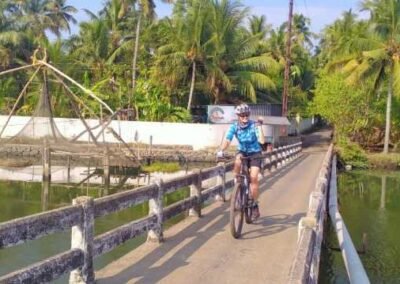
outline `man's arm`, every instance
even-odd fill
[[[229,146],[231,142],[230,140],[226,139],[225,139],[222,144],[220,148],[221,151],[225,151]]]

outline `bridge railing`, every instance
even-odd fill
[[[93,264],[93,259],[113,249],[128,240],[147,232],[149,241],[163,241],[163,223],[170,218],[188,210],[190,215],[201,217],[202,203],[213,196],[219,200],[225,200],[225,192],[234,185],[233,179],[228,180],[226,174],[233,170],[233,162],[227,163],[221,163],[214,167],[194,171],[186,175],[166,181],[160,180],[150,185],[96,199],[84,196],[74,199],[72,205],[46,212],[20,218],[6,222],[0,224],[0,249],[13,246],[51,234],[71,229],[71,249],[67,251],[8,274],[0,278],[0,283],[37,283],[48,282],[58,278],[64,274],[70,272],[69,283],[94,283],[95,279]],[[94,220],[99,217],[107,215],[145,202],[149,202],[149,216],[136,220],[94,237]],[[301,142],[275,149],[269,153],[264,153],[262,168],[269,171],[281,168],[284,164],[298,157],[302,147]],[[190,185],[190,197],[163,208],[163,196]],[[202,181],[217,177],[217,185],[207,188],[202,188]]]
[[[324,220],[326,215],[327,203],[327,195],[331,171],[333,148],[333,144],[331,144],[324,158],[323,163],[316,181],[315,188],[310,195],[309,206],[306,217],[300,218],[298,229],[298,245],[295,257],[290,270],[289,279],[289,283],[318,283],[319,264],[320,260],[321,244],[323,239],[324,225]]]
[[[324,235],[324,222],[328,211],[336,231],[350,283],[370,283],[367,275],[352,241],[340,214],[337,207],[337,186],[336,163],[336,156],[333,152],[333,145],[331,145],[326,153],[321,170],[317,179],[315,189],[310,195],[310,201],[307,216],[302,218],[299,223],[298,240],[298,246],[294,260],[290,272],[289,283],[318,283],[318,278],[321,250],[321,245]]]

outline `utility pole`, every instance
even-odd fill
[[[289,74],[290,76],[291,54],[291,42],[292,28],[293,6],[293,0],[290,0],[289,3],[288,29],[287,34],[286,49],[285,60],[284,81],[282,100],[282,116],[287,116],[288,98],[289,85],[290,81]]]

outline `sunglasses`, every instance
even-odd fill
[[[249,114],[241,114],[238,116],[243,118],[244,117],[249,117]]]

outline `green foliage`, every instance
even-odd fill
[[[142,170],[148,172],[160,172],[169,173],[178,171],[180,168],[179,163],[173,162],[165,163],[167,162],[155,162],[148,166],[142,166]]]
[[[150,82],[141,80],[137,82],[136,92],[135,96],[137,99],[136,104],[138,105],[140,114],[139,116],[141,120],[150,121],[178,122],[189,122],[191,117],[189,113],[185,108],[178,106],[173,105],[170,101],[170,99],[166,91],[163,87],[155,85]]]
[[[356,168],[367,168],[368,166],[368,160],[364,151],[358,144],[350,141],[346,138],[341,138],[337,140],[336,148],[337,150],[339,155],[339,159],[343,165],[351,165]]]
[[[340,137],[345,136],[350,136],[367,127],[368,122],[373,114],[371,111],[368,99],[368,94],[363,88],[350,86],[346,84],[344,76],[338,73],[331,74],[327,73],[323,73],[316,83],[315,96],[313,101],[310,105],[310,112],[322,116],[335,127],[336,135]]]

